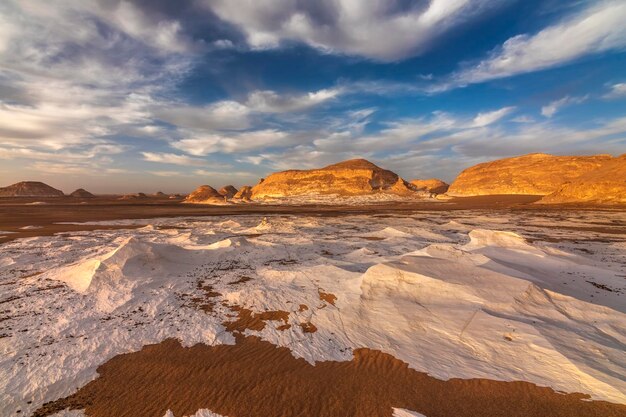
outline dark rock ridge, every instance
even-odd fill
[[[23,181],[6,187],[0,188],[0,197],[60,197],[65,196],[63,192],[48,185],[42,182],[32,181]]]
[[[95,198],[95,195],[94,195],[84,189],[80,188],[69,194],[70,197],[79,198]]]

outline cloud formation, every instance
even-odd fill
[[[478,127],[482,127],[490,125],[503,118],[511,113],[515,110],[515,106],[509,106],[493,111],[488,112],[480,113],[475,117],[473,122],[473,126]]]
[[[588,96],[578,97],[573,97],[567,96],[560,99],[556,100],[541,108],[541,114],[546,117],[550,118],[559,111],[562,107],[574,104],[579,104],[585,101],[589,98]]]
[[[606,94],[603,97],[607,99],[612,99],[625,98],[626,96],[626,83],[617,83],[610,86],[610,91]]]
[[[525,34],[510,38],[500,47],[491,52],[489,57],[455,74],[447,87],[459,85],[473,84],[564,65],[582,57],[612,50],[623,50],[626,46],[626,3],[621,0],[613,0],[596,3],[574,16],[559,23],[549,26],[533,35]],[[446,90],[446,85],[440,87]]]
[[[485,10],[499,7],[505,2],[494,2],[482,0],[432,0],[409,1],[395,0],[381,1],[329,0],[323,2],[292,0],[270,0],[253,2],[242,0],[204,0],[204,5],[222,19],[235,25],[245,33],[247,42],[252,48],[261,49],[275,48],[288,41],[302,42],[323,52],[355,55],[385,61],[394,61],[421,53],[429,47],[436,38],[458,26],[481,15]]]

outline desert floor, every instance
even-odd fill
[[[167,201],[126,202],[98,199],[85,204],[56,200],[48,204],[26,205],[27,201],[0,204],[0,271],[0,415],[108,416],[347,416],[625,416],[626,408],[626,212],[575,207],[547,208],[530,204],[534,199],[502,196],[427,203],[362,207],[190,206]]]

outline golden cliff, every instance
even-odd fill
[[[272,174],[251,189],[251,200],[258,200],[302,196],[328,195],[349,196],[363,196],[380,194],[402,196],[418,196],[413,187],[393,172],[383,169],[364,159],[353,159],[319,169],[303,170],[289,170]]]
[[[508,194],[547,195],[557,191],[563,184],[571,182],[584,175],[599,168],[613,158],[609,155],[581,156],[556,156],[537,153],[522,156],[497,160],[476,165],[462,171],[449,188],[448,195],[455,196],[500,195]]]
[[[606,161],[601,167],[584,174],[570,182],[562,185],[554,192],[544,197],[540,202],[548,204],[559,203],[581,203],[604,204],[626,204],[626,154]]]

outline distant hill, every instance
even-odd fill
[[[94,197],[96,196],[89,192],[84,189],[80,188],[69,194],[70,197],[79,198],[96,198]]]
[[[23,181],[6,187],[0,188],[0,197],[60,197],[65,196],[63,192],[44,183],[33,181]]]
[[[357,196],[380,194],[386,194],[407,196],[417,195],[409,184],[392,171],[383,169],[364,159],[354,159],[331,165],[320,169],[302,170],[291,170],[273,173],[252,188],[251,193],[251,200],[261,200],[267,198],[276,198],[300,196],[320,195]]]
[[[234,186],[230,185],[226,185],[219,190],[218,193],[228,199],[232,199],[238,192],[238,191]]]
[[[553,193],[565,183],[570,182],[598,168],[613,158],[609,155],[581,156],[555,156],[546,154],[537,153],[517,157],[501,159],[476,165],[462,171],[450,186],[447,194],[453,196],[468,196],[508,194],[539,195],[547,195]]]
[[[195,190],[186,197],[183,203],[206,204],[225,204],[225,198],[214,188],[208,185],[202,185]]]
[[[415,179],[410,181],[410,184],[414,186],[418,190],[423,190],[435,194],[442,194],[447,192],[449,185],[443,181],[434,178],[422,180],[420,179]]]

